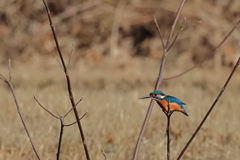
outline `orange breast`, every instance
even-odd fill
[[[165,110],[166,111],[168,111],[168,102],[165,100],[159,100],[161,101],[157,101],[161,108]],[[171,110],[171,109],[170,108],[170,110]]]
[[[175,103],[170,103],[170,107],[169,105],[170,109],[170,111],[180,111],[184,112],[184,111],[179,104]],[[165,100],[161,100],[159,101],[158,102],[158,103],[162,109],[165,109],[163,110],[168,111],[168,102]]]

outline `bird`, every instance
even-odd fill
[[[175,97],[168,95],[167,95],[161,91],[157,90],[153,92],[151,92],[148,96],[144,96],[139,99],[151,98],[154,99],[161,108],[162,108],[163,112],[167,114],[168,115],[172,114],[175,111],[181,112],[182,113],[187,116],[188,116],[188,114],[185,108],[185,106],[186,104],[182,102],[182,101]]]

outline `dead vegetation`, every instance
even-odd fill
[[[130,159],[142,121],[146,111],[146,104],[137,98],[152,90],[159,63],[158,59],[161,54],[153,44],[158,43],[152,22],[151,17],[155,13],[160,22],[164,22],[164,16],[175,16],[171,8],[177,2],[161,2],[161,8],[154,8],[155,2],[149,2],[143,7],[140,2],[125,3],[119,4],[99,1],[81,2],[85,5],[77,5],[63,0],[60,4],[50,0],[49,5],[57,10],[53,12],[59,35],[60,44],[66,56],[68,55],[71,49],[71,41],[75,43],[76,48],[73,62],[70,68],[70,74],[74,76],[73,81],[74,95],[83,96],[88,100],[82,102],[79,111],[82,113],[89,112],[88,116],[82,122],[85,129],[90,155],[94,155],[94,159],[104,159],[100,150],[104,150],[109,159]],[[41,55],[55,51],[53,40],[47,28],[48,24],[43,17],[44,11],[38,1],[33,7],[33,10],[26,10],[27,3],[19,2],[4,4],[9,6],[1,18],[6,17],[6,22],[0,24],[4,35],[2,39],[1,69],[0,73],[5,74],[7,73],[5,60],[10,57],[14,60],[12,72],[14,76],[14,83],[24,115],[41,155],[44,155],[44,159],[54,159],[56,151],[59,128],[52,118],[40,109],[33,100],[32,94],[37,93],[39,98],[43,99],[49,110],[53,112],[58,108],[61,113],[66,113],[69,109],[64,77],[57,63],[51,55]],[[234,47],[238,46],[234,38],[225,45],[223,51],[194,72],[172,81],[163,82],[162,89],[169,94],[178,96],[186,102],[190,117],[186,119],[177,114],[173,117],[171,129],[174,139],[172,143],[172,157],[178,154],[197,126],[220,89],[230,71],[228,67],[234,62],[238,53]],[[189,26],[183,37],[177,43],[173,50],[166,67],[166,76],[178,73],[189,67],[205,55],[207,51],[217,44],[233,24],[224,16],[218,19],[209,17],[216,17],[228,8],[230,14],[232,10],[237,16],[237,12],[232,6],[236,5],[233,0],[226,9],[226,4],[217,4],[218,9],[212,11],[211,8],[205,7],[200,14],[193,14],[195,4],[187,3],[182,15],[190,19]],[[184,159],[219,159],[236,158],[239,152],[237,122],[239,118],[238,109],[235,104],[238,104],[237,91],[239,76],[235,75],[223,98],[196,139],[187,152]],[[1,143],[0,154],[0,159],[35,159],[31,147],[21,126],[15,110],[11,107],[14,103],[5,87],[2,84],[0,104],[1,110],[0,122],[2,127],[0,139]],[[165,150],[165,118],[160,114],[161,110],[155,106],[153,114],[144,137],[139,159],[164,159],[166,154],[159,154],[159,151]],[[62,159],[81,159],[85,157],[83,151],[73,146],[78,146],[80,140],[75,135],[77,127],[72,127],[65,133],[62,152]],[[120,7],[124,8],[118,31],[119,36],[115,45],[111,46],[112,36],[116,36],[116,32],[111,32],[111,25],[115,20],[113,15]],[[217,23],[226,22],[222,28],[214,26],[213,20]],[[170,21],[163,24],[163,30],[170,26]],[[70,122],[74,120],[73,115],[65,121]],[[30,15],[37,10],[40,14],[34,14],[33,19]],[[198,7],[207,3],[198,1]],[[203,22],[200,26],[194,23],[200,20]],[[136,19],[126,20],[134,14]],[[196,36],[190,36],[189,32],[197,33]],[[230,62],[221,56],[230,57]],[[211,31],[211,27],[217,28],[215,32]],[[71,9],[61,6],[68,4]],[[135,22],[142,16],[142,21]],[[12,9],[13,6],[21,10]],[[105,17],[107,22],[103,24]],[[181,60],[185,60],[182,66]],[[239,34],[236,32],[233,37]],[[213,3],[209,6],[217,5]],[[232,16],[232,20],[237,17]]]

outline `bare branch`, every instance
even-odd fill
[[[27,134],[33,149],[36,155],[39,160],[41,159],[36,149],[32,140],[29,132],[22,116],[22,114],[20,110],[20,108],[18,104],[18,101],[17,101],[14,89],[11,83],[12,82],[8,82],[9,85],[14,98],[14,99],[17,109],[18,112],[21,120],[23,124],[25,130]]]
[[[84,97],[80,97],[82,98],[76,103],[75,107],[81,102]]]
[[[57,119],[61,119],[52,113],[41,104],[38,100],[34,94],[33,96],[35,100],[39,105],[41,108],[42,108],[51,115],[55,118]]]
[[[79,121],[87,115],[88,111],[81,117],[80,118],[78,121]],[[70,124],[64,125],[65,126],[70,126],[78,122],[76,121]]]
[[[64,118],[76,107],[79,103],[80,102],[82,101],[83,97],[76,103],[77,104],[73,107],[63,116]]]
[[[72,108],[62,117],[64,118],[74,109]],[[75,105],[75,107],[76,107],[76,106]]]
[[[171,114],[170,111],[170,103],[168,100],[168,110],[166,115],[167,117],[167,127],[166,131],[167,137],[167,160],[170,160],[170,144],[171,140],[170,135],[170,124],[171,116],[173,112]]]
[[[62,69],[63,70],[64,70],[63,65],[62,67],[61,63],[58,58],[53,52],[52,54],[57,61],[60,66]]]
[[[73,53],[74,53],[74,48],[75,44],[73,42],[72,46],[72,50],[71,50],[68,63],[67,68],[69,68],[69,67]]]
[[[11,59],[9,59],[8,67],[9,75],[9,80],[7,81],[11,82],[12,77],[11,76]]]
[[[3,82],[7,83],[7,81],[3,75],[1,74],[0,73],[0,78]]]
[[[58,109],[57,107],[56,111],[60,119],[64,118],[60,115],[60,114],[58,110]]]
[[[176,16],[173,24],[169,35],[166,43],[165,47],[168,48],[168,46],[172,37],[175,27],[179,18],[179,16],[185,3],[185,0],[182,0],[181,5],[180,5],[176,14]]]
[[[163,39],[160,28],[156,19],[155,14],[154,16],[154,21],[156,25],[158,32],[162,45],[164,52],[166,50],[163,40]]]
[[[199,62],[192,67],[188,69],[181,73],[174,76],[164,78],[164,80],[168,80],[176,78],[181,76],[189,72],[194,69],[201,64],[207,59],[211,57],[222,45],[228,38],[236,28],[239,24],[240,23],[240,19],[236,24],[231,30],[225,37],[217,46],[217,47],[204,58]]]
[[[174,38],[172,42],[166,50],[168,50],[165,52],[168,52],[172,47],[178,37],[178,35],[179,35],[181,31],[183,31],[185,27],[184,24],[186,20],[185,16],[184,19],[184,21],[182,22],[180,30],[178,31]]]
[[[172,26],[172,28],[165,46],[165,49],[161,59],[161,62],[159,71],[157,79],[155,85],[154,90],[157,90],[159,87],[163,79],[163,72],[165,64],[167,53],[166,48],[168,48],[169,43],[173,33],[175,27],[179,17],[181,11],[184,5],[185,1],[186,0],[183,0],[181,4],[180,5],[175,18],[174,22]],[[146,115],[143,123],[138,138],[134,151],[132,160],[136,160],[137,158],[137,157],[141,143],[142,138],[146,128],[148,122],[152,111],[155,100],[151,99]]]
[[[192,136],[187,143],[184,148],[181,152],[177,159],[178,160],[180,160],[182,156],[192,141],[198,133],[201,128],[210,114],[213,109],[217,103],[221,96],[225,90],[228,84],[237,68],[240,64],[240,55],[239,58],[234,67],[232,71],[224,85],[219,94],[215,100],[205,116],[201,122]]]
[[[47,12],[47,14],[49,21],[50,28],[51,28],[54,39],[58,53],[60,58],[65,75],[67,83],[68,93],[69,93],[69,97],[74,113],[78,126],[79,131],[81,138],[85,153],[87,160],[90,160],[90,156],[88,150],[88,149],[85,138],[82,126],[79,120],[79,115],[77,109],[73,106],[76,106],[75,103],[71,87],[71,84],[69,75],[68,70],[67,68],[60,49],[57,37],[53,26],[51,18],[49,9],[45,1],[46,0],[42,0],[44,4],[45,8]]]
[[[63,123],[63,119],[59,118],[61,119],[59,119],[61,124],[59,135],[58,148],[56,156],[58,157],[56,157],[57,159],[58,160],[60,159],[60,154],[62,139],[63,131],[64,127]]]
[[[11,70],[10,59],[9,61],[8,67],[9,73],[9,80],[6,80],[6,78],[0,74],[0,79],[4,81],[6,83],[7,83],[11,91],[15,104],[16,105],[17,111],[22,122],[24,128],[27,134],[29,140],[36,155],[38,160],[41,160],[40,156],[34,144],[30,134],[28,130],[22,115],[17,99],[14,88],[11,82]]]
[[[102,148],[101,151],[105,159],[106,160],[108,160],[106,155],[104,151],[103,150]]]
[[[176,40],[177,39],[180,32],[179,32],[175,35],[174,39],[170,45],[167,50],[167,52],[171,49]]]

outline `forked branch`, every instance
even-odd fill
[[[50,25],[56,46],[61,62],[66,78],[68,91],[69,95],[69,100],[70,98],[71,103],[74,113],[77,123],[79,130],[83,145],[85,153],[87,160],[90,160],[90,158],[86,142],[82,126],[79,120],[79,115],[77,109],[74,107],[76,106],[73,95],[71,87],[71,83],[70,78],[68,71],[68,69],[63,58],[57,38],[52,22],[50,14],[50,11],[45,1],[46,0],[42,0],[44,4],[45,8],[47,12],[47,14]]]
[[[7,80],[4,76],[0,74],[0,78],[3,82],[7,83],[7,84],[9,87],[13,96],[15,104],[17,108],[17,111],[24,127],[24,129],[26,132],[30,142],[34,151],[36,156],[37,156],[38,160],[41,160],[40,156],[37,150],[31,137],[26,125],[21,112],[20,107],[18,103],[14,88],[11,81],[12,78],[11,73],[11,62],[9,59],[8,67],[9,75],[9,79]]]
[[[162,43],[163,51],[163,55],[162,55],[160,67],[157,79],[155,85],[154,90],[157,90],[159,87],[163,79],[163,72],[166,58],[167,54],[167,50],[171,49],[167,47],[170,47],[168,46],[172,37],[176,24],[179,18],[179,16],[185,3],[185,0],[182,0],[181,4],[180,5],[176,14],[176,16],[172,25],[171,30],[169,34],[168,39],[166,43],[167,44],[164,44],[162,35],[160,29],[158,25],[156,25],[159,33],[160,38]],[[132,160],[136,160],[144,133],[148,122],[151,114],[154,103],[154,101],[155,100],[151,99],[146,115],[143,123],[142,126],[141,130],[138,137],[134,152]],[[155,22],[157,22],[156,19]],[[173,42],[172,45],[174,42],[173,40]],[[172,46],[171,44],[170,46]]]
[[[165,46],[166,46],[166,49],[169,50],[170,48],[169,49],[169,44],[171,40],[173,33],[175,29],[175,27],[179,18],[180,14],[185,3],[185,0],[182,0],[181,4],[180,5],[176,14],[176,16],[173,24],[169,35]]]
[[[39,105],[42,108],[47,112],[53,117],[59,120],[60,120],[60,126],[61,124],[59,134],[58,149],[56,156],[57,156],[56,159],[59,160],[60,158],[60,154],[62,139],[62,137],[65,125],[66,126],[71,126],[78,122],[79,121],[84,117],[86,116],[87,112],[78,120],[70,124],[64,124],[64,119],[76,106],[72,108],[63,116],[61,116],[58,112],[58,111],[57,109],[58,116],[55,115],[43,106],[38,100],[35,95],[33,95],[35,100]],[[81,98],[79,102],[83,99]]]

